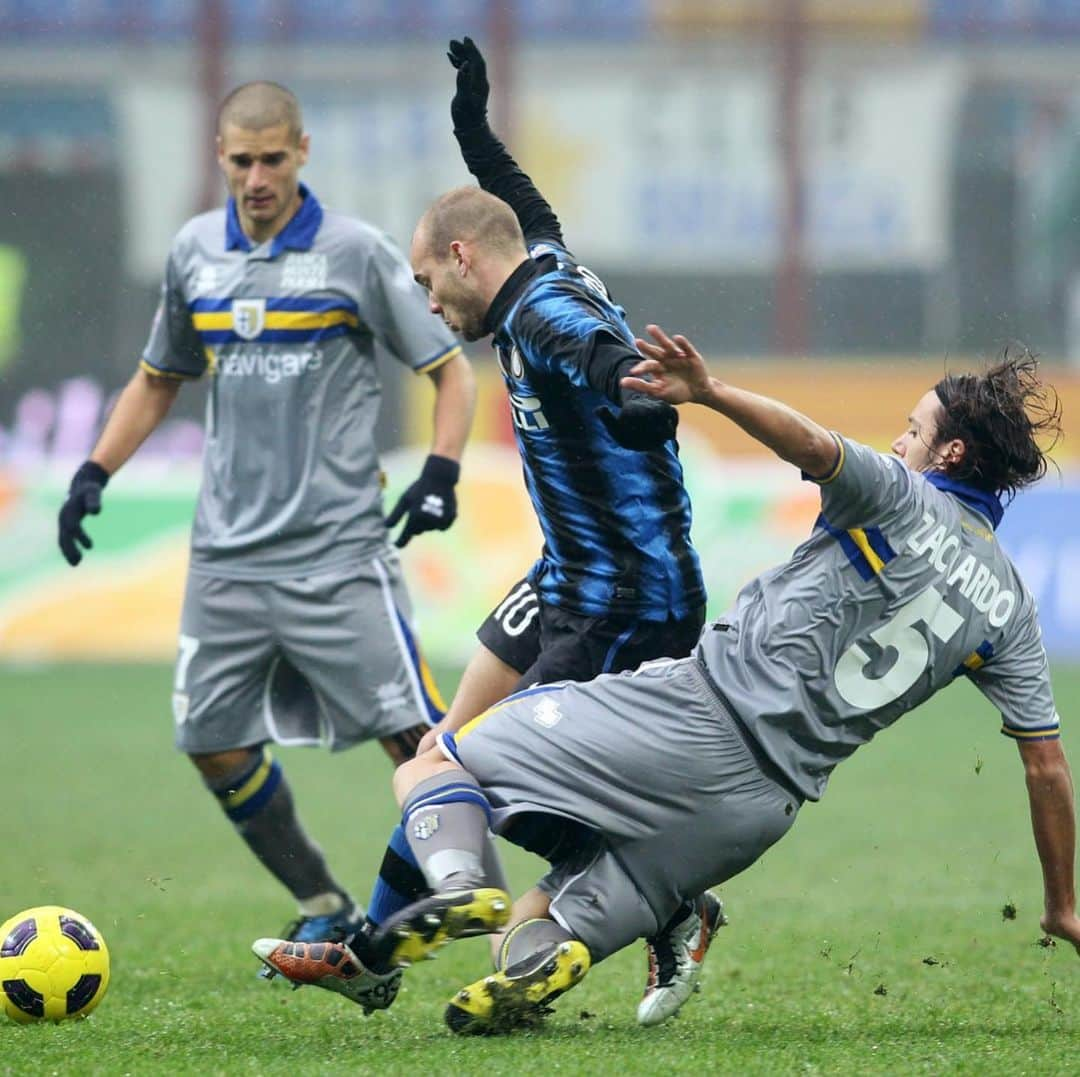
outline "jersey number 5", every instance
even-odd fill
[[[895,651],[895,660],[886,673],[876,677],[867,676],[866,670],[872,660],[860,644],[854,643],[841,656],[834,673],[834,682],[839,693],[849,704],[863,710],[873,710],[895,701],[916,682],[929,663],[930,651],[925,632],[916,627],[920,623],[941,642],[948,642],[963,623],[963,617],[946,603],[944,596],[933,586],[904,605],[887,623],[870,632],[870,638],[882,649]]]

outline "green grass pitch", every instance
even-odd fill
[[[106,936],[114,959],[110,994],[90,1019],[56,1026],[17,1026],[0,1018],[0,1074],[321,1074],[1010,1073],[1075,1073],[1080,1065],[1080,960],[1068,946],[1040,946],[1041,885],[1017,748],[999,734],[996,715],[967,684],[946,691],[840,767],[822,804],[806,806],[792,833],[750,870],[721,888],[731,919],[710,954],[701,992],[673,1022],[654,1030],[637,1029],[633,1014],[645,972],[640,945],[595,968],[540,1031],[502,1039],[456,1039],[442,1026],[443,1005],[455,989],[486,970],[483,940],[461,943],[409,974],[394,1009],[367,1019],[341,997],[260,981],[248,943],[257,936],[277,933],[291,913],[291,902],[251,859],[170,739],[169,669],[65,666],[0,672],[0,920],[27,905],[66,904],[90,916]],[[390,768],[376,748],[336,755],[304,750],[280,751],[303,817],[342,877],[363,899],[395,815],[388,784]],[[1072,702],[1080,696],[1080,669],[1057,668],[1054,684],[1074,757],[1080,758]],[[508,868],[518,889],[534,881],[542,865],[512,850]]]

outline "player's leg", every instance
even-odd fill
[[[478,646],[467,663],[447,714],[425,738],[418,751],[425,751],[434,745],[435,733],[445,731],[454,731],[519,688],[524,674],[533,666],[540,653],[539,601],[526,577],[514,584],[477,630]]]
[[[477,631],[479,645],[466,666],[451,704],[438,728],[458,728],[511,693],[521,680],[521,673],[535,661],[539,649],[538,604],[535,593],[525,578],[514,584]],[[369,903],[367,925],[373,934],[385,920],[424,895],[427,887],[423,874],[411,858],[404,832],[399,825],[392,835],[378,873]],[[508,889],[504,871],[493,841],[489,840],[484,847],[483,862],[486,877],[493,887]],[[421,753],[433,747],[435,727],[417,745]],[[498,937],[493,940],[493,957],[498,945]]]
[[[589,948],[596,960],[628,941],[632,932],[652,938],[681,921],[676,915],[685,899],[741,870],[790,827],[800,802],[759,761],[692,658],[646,665],[631,676],[602,677],[584,684],[561,683],[521,694],[448,742],[458,759],[481,783],[495,809],[501,832],[512,838],[512,820],[536,807],[595,826],[617,851],[630,885],[618,883],[617,864],[606,867],[614,879],[609,891],[628,895],[618,916],[610,915],[615,897],[596,903],[594,890],[572,887],[553,898],[551,914]],[[520,773],[523,759],[528,759],[527,775]]]
[[[522,675],[516,666],[511,665],[481,642],[471,656],[463,672],[457,689],[446,715],[446,728],[455,729],[512,693],[518,685]]]
[[[706,954],[718,928],[727,922],[720,899],[706,891],[692,899],[685,901],[662,929],[647,940],[646,951],[648,967],[646,992],[638,1007],[638,1019],[643,1024],[657,1023],[676,1011],[697,983]],[[590,632],[597,657],[602,653],[603,672],[617,673],[637,669],[641,664],[666,658],[679,659],[692,654],[704,624],[706,610],[702,608],[683,618],[671,618],[664,622],[648,621],[624,622],[603,620]]]
[[[270,737],[263,712],[276,664],[272,625],[261,585],[190,575],[185,596],[173,697],[177,746],[188,754],[231,823],[257,859],[295,897],[299,918],[293,930],[327,934],[339,922],[354,923],[358,915],[348,894],[331,874],[319,847],[307,834],[296,813],[291,790],[280,765],[266,744]]]
[[[320,847],[310,838],[297,815],[292,793],[279,762],[275,759],[267,745],[218,753],[197,753],[190,756],[209,790],[215,795],[234,827],[265,868],[287,888],[297,902],[298,918],[285,933],[294,938],[324,938],[338,928],[351,929],[362,917],[362,912],[331,873]]]
[[[362,930],[342,941],[302,945],[274,939],[258,939],[252,948],[268,967],[298,983],[312,983],[344,994],[369,1010],[389,1005],[397,991],[401,968],[428,957],[451,940],[491,932],[504,924],[511,905],[506,891],[486,885],[482,859],[491,811],[476,781],[455,763],[448,762],[439,751],[432,751],[399,768],[394,781],[403,805],[401,859],[422,873],[429,894],[392,915],[374,935]],[[380,983],[390,994],[384,1001],[374,1000],[370,989]]]
[[[421,739],[419,732],[442,719],[445,707],[423,655],[412,623],[411,602],[396,558],[375,559],[343,576],[328,576],[280,585],[275,590],[275,601],[285,612],[281,615],[287,655],[312,684],[333,745],[339,748],[376,736],[395,763],[407,762]],[[409,860],[408,844],[399,828],[391,838],[376,880],[367,911],[367,928],[372,933],[389,917],[428,891],[422,872]],[[494,887],[506,889],[505,876],[491,841],[486,842],[483,855],[486,874]],[[502,692],[502,680],[488,685],[487,693]],[[472,683],[479,692],[479,675]]]

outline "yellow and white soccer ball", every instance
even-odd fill
[[[73,910],[57,906],[42,906],[20,912],[0,926],[0,1005],[9,1018],[21,1023],[46,1020],[54,1022],[87,1015],[101,1002],[109,983],[110,959],[104,939],[91,922]]]

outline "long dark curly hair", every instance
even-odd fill
[[[999,359],[980,373],[948,374],[933,387],[944,411],[934,438],[938,444],[957,438],[966,445],[962,459],[947,470],[950,477],[981,489],[1010,499],[1020,490],[1040,480],[1047,472],[1049,452],[1062,435],[1060,400],[1052,386],[1039,380],[1037,357],[1023,346],[1012,345],[1003,350]]]

